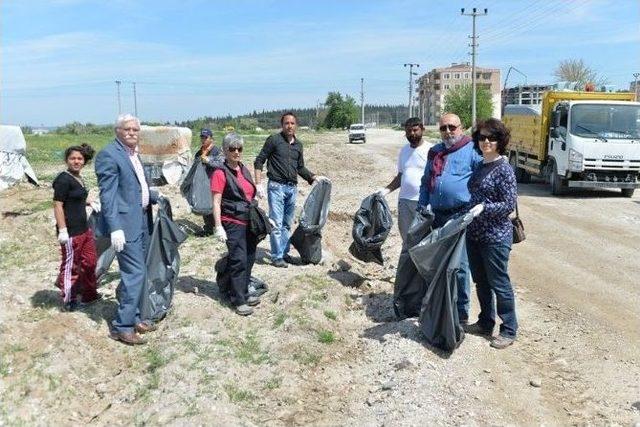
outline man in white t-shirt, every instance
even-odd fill
[[[385,187],[380,188],[376,192],[381,195],[385,196],[400,187],[398,203],[398,226],[401,237],[403,241],[403,250],[405,250],[404,244],[407,233],[415,214],[419,198],[421,181],[427,161],[428,156],[429,146],[423,142],[422,138],[424,129],[422,121],[416,117],[408,119],[405,123],[405,133],[408,143],[401,150],[398,157],[397,170],[397,174],[391,182]]]

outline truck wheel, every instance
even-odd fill
[[[631,188],[632,189],[621,189],[622,196],[625,197],[629,198],[633,197],[633,196],[635,189]]]
[[[514,172],[516,179],[517,183],[529,183],[531,179],[531,175],[523,169],[517,166],[516,155],[512,154],[509,159],[509,162]]]
[[[567,185],[565,179],[558,175],[557,170],[557,164],[553,161],[551,173],[549,179],[551,187],[551,194],[556,196],[564,194],[566,191]]]

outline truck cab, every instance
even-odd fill
[[[509,159],[519,182],[527,182],[531,176],[538,176],[548,181],[553,195],[563,194],[568,187],[589,188],[619,188],[625,197],[631,197],[636,189],[640,187],[640,105],[631,93],[578,92],[568,91],[550,91],[544,93],[541,105],[506,105],[503,121],[511,131],[511,141],[509,147]]]
[[[620,188],[625,196],[630,197],[639,186],[638,177],[640,170],[640,104],[620,101],[572,100],[558,102],[553,108],[549,124],[547,173],[553,192],[560,193],[566,187],[599,188]]]

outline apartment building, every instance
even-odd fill
[[[516,87],[508,88],[503,91],[503,106],[508,104],[531,105],[536,105],[541,103],[542,101],[543,92],[552,89],[553,85],[521,85]]]
[[[472,72],[470,62],[464,63],[452,63],[450,67],[435,68],[417,79],[418,111],[425,124],[433,125],[438,123],[446,93],[451,89],[472,84]],[[493,117],[501,118],[501,110],[500,69],[476,67],[476,86],[487,88],[491,94],[493,107]]]

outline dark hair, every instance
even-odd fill
[[[86,165],[89,161],[93,158],[95,151],[89,144],[84,143],[79,146],[74,146],[68,147],[65,151],[65,161],[68,159],[72,152],[76,151],[80,153],[83,157]]]
[[[405,121],[404,126],[405,128],[410,127],[420,126],[421,128],[425,128],[421,119],[417,117],[412,117],[410,118],[409,118]]]
[[[282,126],[285,117],[287,116],[291,116],[295,118],[297,124],[298,120],[297,116],[293,113],[294,112],[288,111],[283,114],[282,115],[280,119],[280,123]]]
[[[474,143],[474,147],[477,152],[481,153],[479,146],[479,140],[481,129],[486,131],[495,137],[497,144],[497,151],[500,155],[504,155],[506,152],[506,148],[510,140],[510,130],[499,120],[494,118],[490,118],[483,121],[478,122],[472,136]]]

